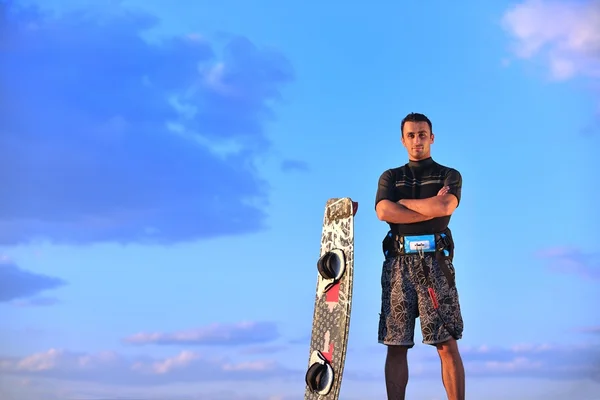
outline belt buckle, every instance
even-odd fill
[[[435,252],[436,248],[435,234],[430,234],[428,235],[422,235],[404,236],[404,252],[407,254],[417,253],[424,252]]]

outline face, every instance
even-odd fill
[[[411,160],[418,161],[430,157],[430,146],[434,141],[434,136],[431,132],[427,123],[427,122],[407,122],[404,125],[402,139],[402,143],[408,152],[409,158]]]

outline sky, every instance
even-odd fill
[[[380,243],[389,228],[375,216],[374,203],[378,178],[384,171],[408,162],[400,140],[400,120],[410,112],[423,112],[433,121],[435,161],[458,170],[463,177],[462,200],[450,223],[456,245],[454,263],[465,327],[460,347],[467,374],[468,400],[600,400],[600,314],[596,308],[600,284],[600,250],[596,237],[598,189],[594,163],[600,141],[600,3],[596,1],[534,1],[396,2],[384,0],[370,6],[364,1],[182,1],[1,0],[1,4],[0,199],[0,396],[3,400],[126,399],[159,400],[290,400],[303,399],[324,206],[329,197],[350,197],[360,204],[355,222],[355,276],[347,357],[340,400],[385,399],[384,366],[385,347],[377,343],[382,256]],[[436,349],[422,344],[418,323],[415,348],[409,352],[408,399],[445,399]]]

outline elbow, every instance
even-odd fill
[[[454,205],[452,201],[446,201],[441,204],[440,211],[441,216],[445,217],[447,216],[451,216],[454,211],[456,207],[455,204]]]
[[[381,221],[386,221],[387,214],[386,212],[386,208],[384,202],[380,202],[376,207],[376,212],[377,218]]]

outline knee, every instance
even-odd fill
[[[456,340],[451,339],[447,341],[436,345],[439,354],[442,359],[453,359],[459,356],[459,351],[458,346]]]
[[[407,356],[408,347],[404,346],[392,345],[388,345],[387,348],[387,356],[389,359],[401,361],[402,360],[406,360]]]

